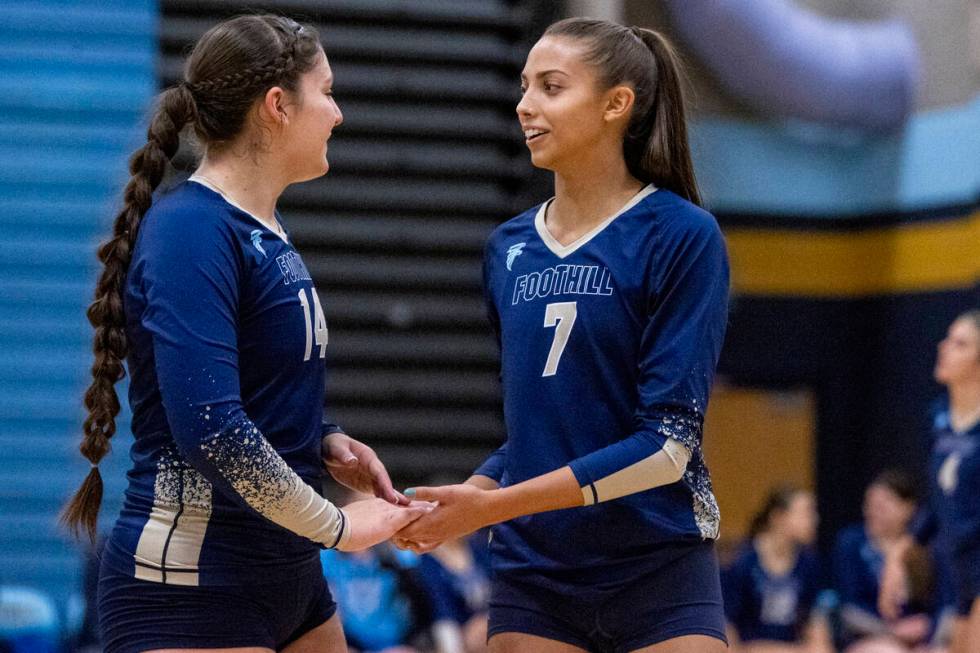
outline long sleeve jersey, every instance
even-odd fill
[[[476,473],[510,486],[568,465],[582,488],[585,507],[522,517],[492,528],[493,571],[537,580],[559,591],[600,591],[604,587],[616,587],[665,563],[659,552],[679,550],[669,545],[718,537],[719,513],[701,451],[703,417],[727,322],[728,266],[723,237],[713,216],[669,191],[647,187],[622,209],[573,243],[564,246],[553,238],[545,225],[547,202],[497,227],[486,246],[484,272],[488,311],[500,345],[506,441]],[[657,487],[649,462],[658,459],[683,462],[675,480]]]
[[[124,506],[105,551],[109,566],[144,580],[185,585],[243,584],[305,573],[316,566],[320,548],[336,545],[346,533],[344,514],[319,495],[323,468],[320,455],[321,435],[333,428],[323,424],[327,328],[320,301],[301,256],[288,241],[205,184],[188,180],[156,200],[142,221],[125,284],[124,302],[134,442]]]

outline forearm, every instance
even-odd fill
[[[566,466],[559,469],[512,486],[494,490],[486,493],[485,525],[495,524],[519,517],[548,511],[583,506],[582,491],[570,468]],[[474,476],[470,479],[483,483],[492,479]]]

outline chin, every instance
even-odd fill
[[[554,171],[553,161],[548,157],[541,154],[536,154],[532,152],[531,155],[531,162],[534,167],[545,170]]]

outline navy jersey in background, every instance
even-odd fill
[[[621,210],[572,244],[562,246],[545,227],[546,204],[529,210],[495,229],[485,250],[484,283],[489,315],[499,339],[507,442],[476,472],[509,486],[569,465],[582,488],[594,488],[600,481],[658,452],[669,437],[682,443],[692,454],[682,481],[583,507],[528,516],[493,526],[491,550],[494,573],[553,589],[597,598],[660,566],[686,549],[664,545],[698,542],[718,536],[719,513],[701,451],[701,427],[727,321],[728,265],[723,238],[713,216],[670,191],[648,186]]]
[[[106,548],[105,565],[140,579],[183,585],[241,584],[282,578],[319,569],[318,544],[270,521],[284,496],[302,494],[304,482],[319,493],[323,466],[320,458],[327,327],[314,285],[295,247],[203,183],[188,180],[158,199],[143,218],[126,280],[124,297],[134,441],[124,507]]]
[[[721,573],[726,617],[738,632],[742,641],[764,640],[794,642],[803,637],[805,627],[815,606],[819,592],[820,565],[816,556],[806,549],[800,550],[794,567],[783,575],[773,575],[765,570],[751,541],[745,544],[730,566]]]
[[[911,529],[921,544],[935,540],[936,553],[940,560],[950,565],[960,614],[968,614],[973,602],[980,594],[980,422],[963,432],[954,431],[950,419],[948,403],[944,401],[936,403],[931,434],[931,452],[929,468],[931,492],[928,504],[918,517]]]

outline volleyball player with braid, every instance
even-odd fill
[[[93,381],[84,399],[88,410],[81,450],[93,468],[65,512],[68,525],[94,533],[103,488],[97,465],[107,452],[120,406],[113,386],[129,369],[134,441],[124,507],[106,546],[100,574],[98,607],[104,647],[108,653],[221,649],[241,653],[346,651],[345,641],[318,561],[321,546],[355,551],[384,540],[427,510],[396,493],[381,463],[370,449],[322,420],[327,327],[316,290],[276,211],[276,201],[286,187],[327,173],[327,140],[343,117],[331,94],[332,72],[315,31],[282,17],[246,15],[218,25],[202,36],[189,57],[183,82],[163,92],[149,126],[147,143],[130,158],[130,178],[111,238],[98,251],[104,266],[88,316],[95,329]],[[178,147],[180,130],[190,124],[205,147],[203,160],[192,178],[157,198],[152,197]],[[325,465],[339,482],[379,497],[337,508],[317,492]]]

